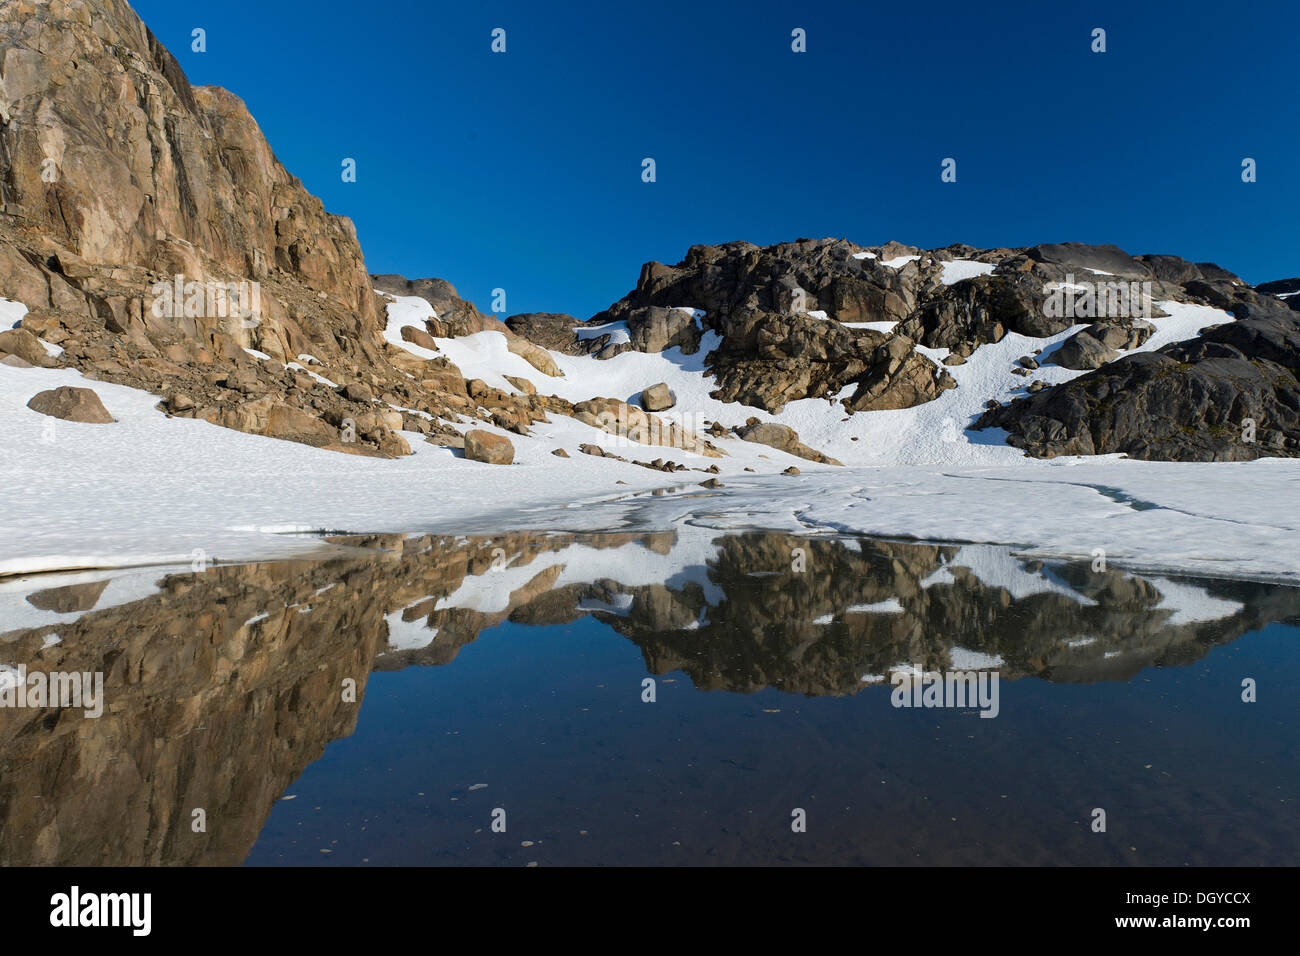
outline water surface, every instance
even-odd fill
[[[0,665],[44,671],[104,672],[106,709],[98,719],[69,708],[0,708],[0,863],[308,865],[463,864],[947,864],[1292,865],[1299,861],[1300,735],[1296,724],[1300,590],[1262,583],[1181,578],[1022,560],[1005,548],[766,533],[724,533],[685,526],[673,532],[347,538],[345,557],[186,571],[34,578],[0,589]],[[997,674],[998,716],[983,719],[978,707],[896,708],[890,677],[900,671]],[[1242,702],[1244,679],[1257,681],[1257,702]],[[1105,810],[1106,832],[1093,832],[1095,809]]]

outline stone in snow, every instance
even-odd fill
[[[67,386],[41,392],[36,395],[27,403],[27,407],[42,414],[68,421],[84,423],[113,423],[114,419],[105,408],[97,394],[92,389]]]
[[[465,433],[465,457],[471,460],[494,464],[508,465],[512,463],[514,458],[514,448],[509,439],[480,429],[474,429]]]
[[[676,399],[666,383],[660,382],[643,390],[640,397],[642,407],[645,411],[652,412],[664,411],[673,407],[676,403]]]

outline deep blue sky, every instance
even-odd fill
[[[691,244],[744,239],[762,244],[804,237],[842,236],[867,245],[894,239],[917,245],[1015,246],[1054,241],[1113,242],[1134,253],[1162,252],[1217,262],[1253,282],[1299,275],[1300,129],[1294,43],[1300,32],[1300,4],[1291,3],[979,2],[589,2],[547,3],[301,0],[135,0],[135,8],[198,84],[223,85],[245,99],[278,156],[330,210],[354,218],[371,271],[447,278],[486,311],[493,287],[506,288],[508,312],[562,311],[586,318],[630,290],[644,260],[679,261]],[[489,52],[492,28],[507,29],[507,53]],[[1107,53],[1089,52],[1093,27],[1107,29]],[[792,28],[807,30],[808,53],[790,52]],[[944,157],[957,159],[957,184],[939,181]],[[1241,183],[1242,158],[1258,161],[1258,182]],[[207,29],[207,53],[191,52],[192,28]],[[341,182],[342,158],[357,159],[357,183]],[[641,159],[656,159],[658,182],[641,182]]]

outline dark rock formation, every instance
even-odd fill
[[[892,242],[870,250],[844,240],[803,240],[762,248],[744,242],[692,247],[678,265],[645,264],[635,290],[584,324],[562,315],[532,314],[510,318],[511,329],[549,348],[606,359],[627,350],[658,351],[675,345],[692,352],[696,330],[718,334],[705,363],[718,385],[712,397],[779,412],[792,400],[817,398],[841,402],[848,413],[905,408],[928,402],[956,384],[951,375],[917,348],[949,349],[943,365],[961,366],[980,345],[999,341],[1009,332],[1044,338],[1067,330],[1079,320],[1049,307],[1050,290],[1070,282],[1144,289],[1150,297],[1225,307],[1255,295],[1236,276],[1210,263],[1193,264],[1169,255],[1131,256],[1113,245],[1049,244],[1020,249],[979,250],[962,244],[928,252]],[[1056,363],[1077,370],[1095,369],[1145,342],[1153,328],[1136,315],[1117,314],[1112,306],[1088,329],[1064,344],[1056,353]],[[987,262],[990,272],[944,284],[942,263],[956,258]],[[615,331],[627,331],[626,341],[615,341]]]
[[[1039,458],[1065,454],[1105,454],[1121,452],[1142,459],[1198,461],[1236,461],[1268,456],[1300,457],[1300,316],[1277,302],[1245,291],[1232,303],[1236,320],[1207,329],[1194,339],[1122,358],[1074,380],[985,413],[975,426],[1007,428],[1010,443]]]
[[[1089,329],[1084,329],[1069,338],[1054,352],[1052,357],[1056,364],[1071,370],[1094,370],[1117,358],[1119,353],[1099,338]]]
[[[675,346],[692,353],[703,331],[717,332],[722,340],[706,358],[718,386],[713,397],[778,412],[790,401],[805,398],[832,398],[847,385],[857,383],[880,398],[879,407],[902,407],[932,398],[941,390],[942,372],[927,359],[915,354],[912,363],[901,363],[893,353],[879,351],[887,336],[879,331],[853,328],[843,323],[898,321],[909,315],[925,292],[940,286],[937,259],[930,256],[895,269],[865,255],[868,251],[846,240],[802,240],[763,248],[744,242],[692,247],[676,267],[647,262],[634,291],[591,320],[590,325],[625,322],[631,341],[618,346],[599,343],[572,345],[604,358],[628,349],[656,351]],[[891,244],[881,248],[881,255],[916,255],[916,250]],[[904,373],[895,392],[894,375]],[[691,309],[704,310],[697,320]]]
[[[1268,282],[1255,287],[1257,292],[1278,297],[1290,308],[1300,311],[1300,278],[1293,278]]]

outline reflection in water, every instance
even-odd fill
[[[1258,583],[1186,580],[1020,560],[1006,549],[763,533],[727,534],[685,526],[675,532],[584,535],[520,533],[492,537],[386,536],[340,540],[358,550],[338,559],[214,567],[203,573],[89,573],[0,582],[0,666],[42,672],[102,672],[107,704],[98,720],[72,709],[0,707],[0,864],[237,864],[248,858],[278,800],[333,740],[354,734],[371,673],[448,665],[484,632],[507,624],[567,632],[582,618],[613,630],[636,646],[650,675],[684,674],[693,688],[764,696],[763,714],[808,698],[878,697],[869,734],[888,737],[888,676],[897,671],[996,670],[1004,682],[1031,676],[1053,684],[1124,683],[1150,667],[1185,667],[1252,630],[1300,619],[1300,590]],[[617,787],[579,759],[587,745],[625,756],[638,747],[608,715],[599,722],[601,742],[565,730],[580,788]],[[787,729],[766,739],[772,765],[747,769],[779,777],[783,767],[836,780],[838,767],[807,768],[799,737]],[[844,741],[868,732],[844,700],[817,739]],[[774,847],[770,859],[877,860],[809,839],[813,857]],[[734,714],[697,717],[717,723],[703,734],[725,766]],[[767,857],[751,847],[682,861],[750,862]],[[436,862],[513,862],[513,858],[447,851]],[[914,818],[925,813],[915,790],[886,805]],[[921,862],[963,858],[936,850],[938,835],[922,839]],[[1274,800],[1296,799],[1294,772],[1280,781]],[[567,861],[638,862],[628,858],[574,852]],[[1165,719],[1167,705],[1151,699],[1141,720]],[[513,652],[545,671],[536,645]],[[542,718],[522,699],[513,723]],[[1018,727],[1005,707],[999,720],[974,723]],[[473,724],[473,707],[463,703],[456,717]],[[879,860],[908,862],[902,849]],[[973,757],[999,767],[1004,756]],[[1296,696],[1294,684],[1270,692]]]

